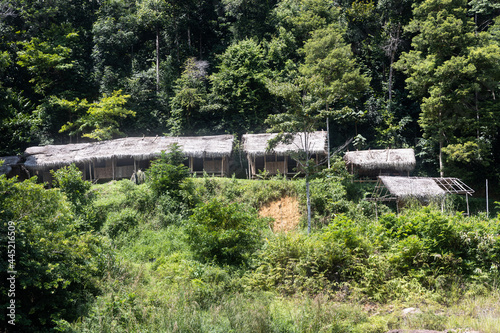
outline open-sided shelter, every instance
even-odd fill
[[[25,152],[26,158],[25,166],[40,177],[42,181],[50,181],[50,170],[59,168],[74,163],[83,171],[84,178],[90,180],[103,180],[128,178],[139,169],[145,169],[149,167],[151,160],[157,158],[163,150],[167,152],[173,144],[178,144],[187,158],[186,164],[192,173],[201,173],[206,172],[210,174],[223,176],[228,174],[229,168],[229,158],[231,154],[234,139],[233,135],[220,135],[218,136],[183,137],[131,137],[99,142],[59,145],[51,145],[27,148]]]
[[[324,159],[328,154],[327,145],[327,132],[321,131],[306,133],[299,133],[293,136],[293,140],[288,143],[280,143],[270,150],[268,148],[268,141],[276,137],[277,133],[251,134],[246,134],[242,136],[243,150],[247,156],[249,167],[249,176],[254,179],[260,171],[266,170],[269,175],[275,175],[279,173],[288,176],[292,176],[299,172],[300,168],[297,164],[296,160],[291,157],[292,154],[307,150],[313,159],[318,163]]]
[[[398,207],[402,206],[409,199],[415,199],[424,204],[432,202],[443,202],[447,194],[459,194],[467,196],[467,207],[468,205],[468,196],[473,194],[474,190],[457,178],[408,177],[392,176],[379,176],[374,193],[366,200],[373,201],[396,201]]]
[[[414,170],[416,163],[415,155],[413,149],[385,149],[383,150],[372,150],[354,151],[345,153],[344,158],[347,167],[351,174],[357,173],[359,176],[374,177],[381,175],[403,176],[404,175],[409,176],[410,172]]]

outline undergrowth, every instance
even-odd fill
[[[312,181],[313,231],[309,237],[303,228],[285,233],[273,233],[265,221],[260,221],[255,212],[265,204],[285,196],[298,197],[305,211],[304,181],[280,179],[260,180],[244,180],[233,178],[187,177],[173,197],[168,193],[154,194],[147,184],[136,185],[126,180],[93,186],[94,206],[103,220],[99,233],[110,240],[114,259],[100,285],[101,292],[89,306],[90,311],[75,322],[58,321],[57,329],[61,331],[89,332],[383,332],[397,328],[432,329],[475,329],[484,332],[496,332],[500,318],[498,310],[500,241],[498,219],[480,215],[469,217],[451,211],[441,212],[441,207],[414,207],[401,211],[399,215],[382,205],[377,206],[362,200],[364,188],[349,188],[349,184],[335,178],[321,177]],[[415,312],[403,313],[404,308],[415,308]],[[348,200],[349,196],[357,196],[358,200]]]

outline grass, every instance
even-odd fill
[[[114,260],[107,269],[106,277],[101,283],[101,293],[90,306],[90,312],[75,323],[59,322],[58,330],[72,332],[308,332],[355,332],[382,333],[392,329],[474,330],[484,333],[497,332],[500,325],[500,292],[488,274],[476,274],[476,280],[461,280],[446,290],[424,288],[417,278],[430,270],[410,271],[408,277],[394,274],[389,250],[400,249],[387,243],[376,244],[382,236],[382,226],[372,216],[371,208],[360,203],[344,202],[342,186],[318,182],[317,187],[323,191],[314,197],[316,209],[324,209],[320,220],[330,222],[331,207],[345,209],[345,224],[350,218],[355,221],[353,225],[341,224],[329,231],[333,237],[347,237],[345,242],[351,242],[344,252],[324,252],[339,255],[350,250],[359,280],[343,283],[329,283],[326,290],[312,293],[306,291],[282,293],[275,286],[257,287],[248,280],[265,273],[258,270],[263,261],[257,255],[249,265],[234,267],[196,261],[186,241],[185,225],[190,209],[174,214],[170,211],[176,204],[168,199],[152,200],[147,185],[134,186],[128,180],[93,186],[93,190],[98,194],[94,205],[105,217],[103,232],[110,229],[110,224],[119,226],[128,221],[129,228],[121,233],[113,234]],[[294,181],[279,179],[262,181],[204,177],[192,178],[194,194],[203,202],[215,197],[256,207],[281,197],[291,195],[303,199],[303,180]],[[330,261],[318,249],[322,246],[342,246],[343,240],[328,243],[320,237],[302,244],[299,258],[290,260],[283,268],[276,266],[276,274],[283,274],[283,281],[292,281],[300,277],[285,274],[305,274],[299,278],[322,277],[322,272],[305,273],[301,271],[322,266],[314,260]],[[471,229],[481,227],[482,233],[497,229],[497,220],[485,220],[484,215],[467,219]],[[267,229],[265,237],[269,237],[263,250],[268,249],[274,236]],[[490,245],[493,240],[482,236],[476,239]],[[412,307],[418,309],[413,313],[403,315],[403,310]],[[318,227],[314,232],[321,237],[326,231]],[[365,258],[360,248],[367,245],[369,241]]]

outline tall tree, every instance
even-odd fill
[[[439,169],[442,177],[444,173],[443,148],[449,144],[459,144],[470,135],[473,127],[477,141],[481,138],[481,132],[486,133],[485,129],[478,128],[480,122],[491,109],[485,103],[480,109],[479,104],[482,98],[486,102],[494,97],[495,88],[488,84],[491,78],[496,77],[498,72],[498,62],[492,61],[491,57],[495,57],[497,45],[484,46],[484,34],[477,34],[473,20],[467,14],[466,0],[426,0],[414,8],[414,18],[406,28],[407,31],[415,34],[412,43],[412,50],[403,54],[395,67],[408,75],[406,84],[413,97],[421,101],[422,111],[419,122],[423,130],[425,138],[435,140],[439,147]],[[488,47],[494,53],[488,56],[483,47]],[[487,72],[486,76],[480,75]]]
[[[185,68],[180,78],[176,80],[174,87],[174,95],[171,100],[171,116],[170,120],[171,132],[176,135],[181,134],[192,133],[196,129],[193,125],[193,120],[199,113],[201,107],[204,103],[207,97],[206,84],[206,79],[208,62],[204,61],[198,61],[194,58],[188,58],[185,63]]]
[[[273,102],[264,82],[269,74],[267,61],[263,47],[253,39],[248,39],[236,43],[227,48],[225,52],[218,57],[220,62],[215,72],[209,78],[211,85],[211,91],[208,104],[203,110],[212,112],[214,118],[221,119],[215,131],[227,131],[231,133],[243,133],[247,131],[257,131],[262,128],[263,122],[272,109]]]
[[[172,17],[172,7],[171,3],[164,0],[141,0],[138,4],[138,10],[137,14],[141,23],[145,26],[154,30],[155,34],[155,41],[156,77],[156,91],[159,92],[160,78],[160,34],[162,29]]]

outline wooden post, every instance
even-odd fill
[[[467,211],[467,216],[470,216],[469,208],[469,204],[468,193],[466,193],[466,197]]]
[[[115,166],[116,160],[114,156],[113,156],[111,161],[112,165],[112,179],[115,180]]]
[[[268,171],[267,170],[267,155],[264,155],[264,170]]]
[[[221,159],[221,177],[225,176],[224,175],[224,155]]]
[[[288,156],[284,155],[283,171],[283,173],[284,177],[285,175],[285,179],[286,179],[287,171],[287,157]]]
[[[192,174],[194,171],[194,165],[193,158],[191,155],[189,158],[189,167]]]
[[[89,164],[89,179],[92,183],[93,178],[92,177],[92,165],[90,161]]]
[[[248,179],[251,179],[251,172],[252,164],[251,157],[249,156],[247,156],[248,166]]]
[[[137,170],[136,161],[137,160],[133,159],[134,163],[134,171],[137,175]]]

